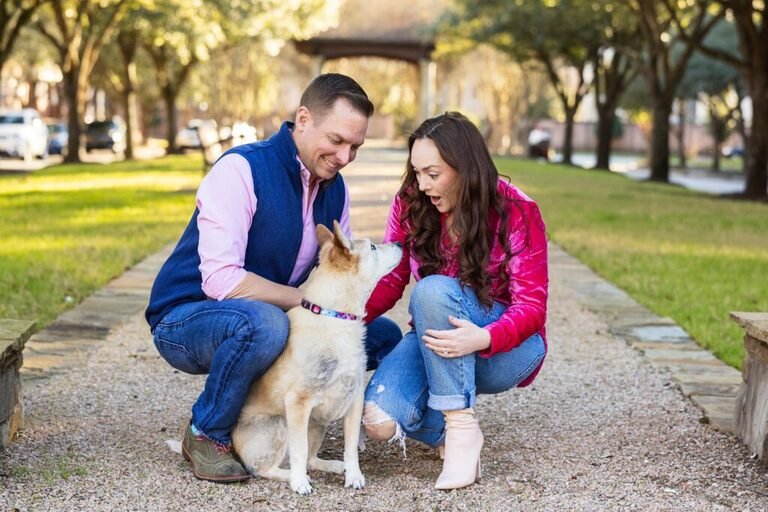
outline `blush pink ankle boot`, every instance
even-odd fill
[[[446,430],[443,470],[437,480],[435,488],[444,490],[462,488],[479,481],[481,475],[480,462],[480,454],[484,439],[473,409],[469,408],[464,410],[444,411]]]

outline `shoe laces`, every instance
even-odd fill
[[[231,449],[231,447],[230,446],[221,444],[214,442],[215,447],[216,451],[219,455],[223,455],[229,453]]]
[[[214,445],[216,451],[218,455],[223,455],[230,452],[232,446],[222,444],[212,440],[210,440],[201,435],[195,436],[198,441],[208,441]]]

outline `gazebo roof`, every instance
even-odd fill
[[[308,40],[294,42],[298,50],[303,53],[328,59],[357,56],[375,56],[399,59],[414,62],[428,58],[435,47],[432,31],[432,25],[445,10],[449,2],[445,0],[392,0],[384,2],[371,2],[363,0],[346,0],[339,15],[340,22],[339,26]]]

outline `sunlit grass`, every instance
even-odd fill
[[[64,165],[22,176],[0,176],[0,213],[3,219],[0,230],[0,318],[36,319],[41,327],[140,260],[179,236],[192,211],[194,194],[201,178],[199,156],[177,156],[146,162],[123,162],[107,165],[92,164]]]
[[[637,182],[613,174],[512,159],[498,159],[500,168],[541,205],[550,236],[560,245],[661,316],[672,317],[698,341],[728,363],[739,368],[743,354],[741,330],[728,317],[729,310],[768,311],[768,209],[767,205],[725,200],[690,192],[679,187]],[[201,178],[199,157],[195,155],[107,165],[64,165],[25,176],[0,176],[0,318],[30,318],[44,325],[137,262],[179,236],[192,211],[194,193]]]
[[[513,159],[498,159],[500,169],[540,204],[551,237],[557,243],[659,315],[671,317],[704,346],[732,366],[740,367],[743,356],[742,330],[727,316],[730,311],[768,311],[768,205],[722,199],[685,190],[679,187],[634,181],[614,174]]]

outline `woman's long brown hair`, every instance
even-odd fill
[[[420,263],[419,273],[421,278],[438,273],[445,263],[441,248],[441,228],[440,215],[427,196],[419,190],[415,172],[410,162],[410,157],[415,140],[428,139],[435,144],[443,160],[459,174],[458,198],[453,214],[452,230],[457,234],[459,279],[462,284],[470,286],[481,303],[488,307],[492,304],[491,291],[491,277],[487,272],[493,239],[489,218],[492,212],[496,212],[491,220],[499,222],[498,240],[505,252],[505,258],[500,269],[503,284],[508,283],[507,266],[512,256],[508,238],[509,229],[507,215],[497,191],[498,173],[480,132],[470,120],[458,112],[447,112],[423,122],[410,136],[408,142],[409,156],[401,188],[398,193],[405,204],[402,213],[401,222],[407,222],[410,229],[406,242]]]

